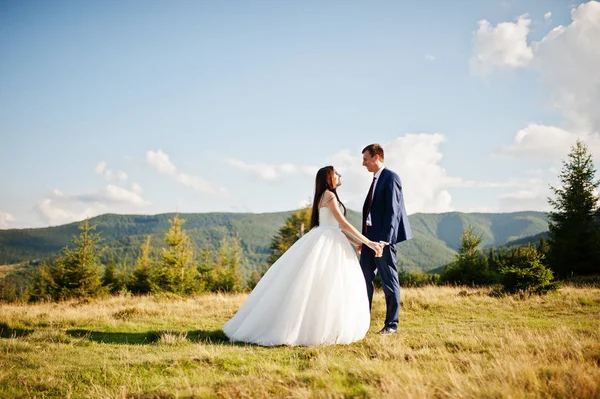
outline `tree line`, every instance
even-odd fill
[[[208,292],[239,292],[246,287],[241,271],[242,261],[242,254],[239,237],[224,238],[217,249],[207,247],[197,253],[183,227],[185,221],[177,215],[169,221],[170,227],[164,238],[164,247],[157,253],[151,245],[150,235],[145,241],[130,273],[125,264],[118,267],[113,257],[105,266],[100,263],[99,258],[101,236],[95,232],[95,227],[86,220],[79,226],[80,234],[72,240],[72,247],[66,246],[54,261],[42,264],[34,275],[26,294],[26,299],[30,301],[55,301],[76,298],[91,298],[103,295],[129,292],[133,294],[168,293],[186,295]]]
[[[547,199],[551,206],[548,240],[542,237],[537,245],[496,250],[482,251],[478,249],[481,242],[481,236],[474,232],[473,227],[468,227],[463,233],[459,250],[455,260],[441,272],[439,282],[444,283],[482,285],[502,284],[502,292],[514,293],[523,292],[541,294],[558,289],[558,280],[600,275],[600,198],[599,193],[600,181],[596,180],[592,156],[585,144],[578,140],[571,149],[559,175],[560,186],[550,188],[556,197]]]
[[[563,165],[560,175],[560,186],[551,188],[556,197],[548,200],[551,205],[548,240],[542,237],[536,246],[480,250],[481,234],[477,234],[471,226],[463,231],[460,246],[454,260],[439,274],[412,273],[400,268],[399,279],[402,286],[418,286],[426,284],[454,284],[481,285],[500,284],[504,293],[526,292],[540,294],[554,290],[558,287],[557,279],[563,279],[600,274],[600,181],[596,180],[592,157],[588,149],[581,141],[577,141]],[[183,227],[185,220],[175,215],[164,238],[164,247],[157,253],[153,247],[149,235],[143,245],[130,273],[126,264],[117,265],[113,257],[103,266],[99,260],[101,238],[87,219],[79,227],[82,232],[52,261],[43,263],[32,276],[30,286],[20,296],[0,279],[0,300],[61,300],[127,292],[135,294],[170,293],[185,295],[206,292],[236,292],[253,288],[262,277],[262,273],[255,271],[248,275],[242,275],[242,253],[239,236],[223,239],[217,248],[206,247],[200,251],[195,250]],[[292,214],[271,241],[268,266],[272,265],[292,245],[299,239],[310,224],[310,208],[303,208]]]

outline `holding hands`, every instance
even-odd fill
[[[380,242],[369,241],[366,245],[370,248],[375,252],[375,257],[381,257],[383,253],[384,246],[388,244]]]

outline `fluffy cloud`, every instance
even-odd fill
[[[95,169],[96,173],[104,178],[107,182],[116,181],[125,182],[128,177],[126,173],[122,171],[113,171],[107,168],[107,164],[105,161],[101,161],[96,165]]]
[[[481,73],[489,73],[498,68],[510,68],[529,67],[538,72],[550,95],[550,104],[559,111],[564,119],[560,127],[532,123],[516,133],[512,144],[499,149],[496,153],[518,156],[526,154],[535,158],[553,161],[563,158],[578,138],[585,142],[593,153],[600,159],[600,114],[597,110],[600,98],[600,1],[591,1],[571,10],[572,22],[567,26],[559,26],[553,29],[540,41],[527,46],[527,36],[529,32],[529,20],[520,16],[518,23],[501,23],[495,28],[491,27],[487,21],[482,21],[476,35],[476,44],[471,64],[473,71]],[[546,21],[552,14],[546,13]]]
[[[597,110],[600,99],[600,40],[600,2],[593,1],[581,5],[572,11],[572,23],[567,26],[558,26],[551,31],[539,42],[533,44],[535,58],[532,66],[539,71],[546,86],[550,89],[553,105],[562,113],[566,120],[568,130],[577,131],[588,134],[598,134],[600,130],[600,114]]]
[[[547,209],[547,198],[549,194],[547,182],[539,176],[539,171],[531,171],[534,176],[522,178],[513,178],[498,182],[464,180],[458,177],[450,176],[442,165],[443,155],[440,147],[446,139],[443,134],[407,134],[387,143],[381,143],[385,150],[385,165],[399,174],[402,181],[407,210],[410,214],[419,212],[430,213],[450,212],[457,209],[450,192],[459,189],[482,189],[497,190],[504,193],[498,196],[499,200],[486,206],[475,209],[459,209],[466,212],[503,212],[530,209]],[[362,165],[362,155],[357,151],[341,150],[331,158],[331,162],[342,175],[342,185],[339,192],[348,208],[361,210],[372,176]]]
[[[549,24],[551,23],[551,19],[552,13],[550,12],[548,12],[544,14],[544,19],[548,25]]]
[[[527,38],[530,28],[531,21],[525,14],[517,19],[517,22],[503,22],[494,27],[486,20],[479,21],[479,28],[475,33],[475,44],[473,53],[470,63],[470,67],[473,74],[486,75],[492,72],[496,69],[515,68],[525,66],[529,64],[533,58],[533,53],[532,49],[527,42]]]
[[[438,146],[446,140],[443,134],[407,134],[387,143],[381,143],[385,151],[385,165],[396,172],[402,180],[406,205],[408,213],[425,212],[443,212],[452,211],[451,196],[448,189],[462,185],[461,179],[448,176],[447,171],[440,165],[443,156]],[[351,154],[349,150],[344,150],[339,152],[332,157],[332,163],[342,174],[342,186],[340,190],[348,206],[353,209],[361,209],[370,183],[371,175],[362,165],[362,154],[358,151]]]
[[[173,163],[170,160],[169,156],[163,152],[159,149],[158,151],[147,151],[146,156],[146,161],[156,170],[160,173],[169,176],[175,176],[177,173],[177,169]]]
[[[217,194],[226,194],[227,190],[212,183],[200,177],[181,172],[177,168],[171,161],[168,155],[160,149],[156,151],[147,150],[146,157],[147,163],[153,167],[158,172],[171,178],[181,184],[187,187],[202,193],[214,195]]]
[[[250,164],[238,159],[229,158],[225,160],[229,165],[240,170],[246,171],[263,180],[270,181],[275,181],[280,179],[283,175],[304,174],[312,176],[316,174],[318,168],[306,165],[300,166],[288,163],[284,164],[272,164],[260,163]]]
[[[150,203],[141,197],[141,188],[136,183],[131,190],[111,184],[99,191],[90,193],[82,194],[69,195],[62,193],[59,189],[54,189],[48,197],[44,198],[36,205],[35,209],[44,222],[51,225],[57,225],[85,219],[85,218],[96,216],[100,214],[111,212],[125,213],[135,211],[150,205]]]
[[[575,135],[563,129],[553,126],[534,124],[531,124],[517,132],[511,145],[505,146],[498,149],[495,154],[501,155],[522,156],[533,157],[539,160],[553,159],[563,159],[576,139]]]
[[[11,223],[15,221],[14,217],[9,213],[0,211],[0,227],[6,227]]]
[[[547,211],[551,209],[548,203],[548,197],[553,196],[547,184],[540,182],[537,184],[533,185],[528,188],[509,193],[504,194],[499,197],[499,208],[504,212],[509,212],[529,210],[536,211]]]

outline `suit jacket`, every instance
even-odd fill
[[[404,203],[401,182],[399,176],[391,170],[384,168],[379,176],[379,180],[376,185],[370,210],[371,216],[371,226],[369,226],[365,235],[365,229],[368,210],[367,211],[368,198],[366,198],[363,207],[362,218],[363,234],[373,241],[383,241],[393,244],[401,242],[412,238],[412,231],[410,227],[409,222]]]

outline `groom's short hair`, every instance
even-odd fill
[[[363,149],[361,153],[364,153],[368,151],[371,157],[373,157],[378,154],[380,159],[383,163],[384,159],[384,151],[382,147],[378,144],[370,144]]]

